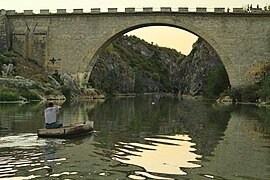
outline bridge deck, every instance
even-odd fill
[[[89,10],[80,9],[76,9],[70,10],[66,9],[48,10],[50,9],[32,10],[25,10],[22,12],[18,12],[15,10],[3,10],[5,9],[0,10],[2,16],[3,15],[31,15],[38,14],[42,15],[57,14],[82,14],[86,13],[87,14],[92,13],[90,14],[103,13],[152,13],[156,12],[181,13],[231,13],[255,14],[270,14],[270,6],[268,7],[264,7],[264,9],[260,8],[253,8],[249,11],[245,8],[232,8],[232,10],[228,8],[218,7],[220,8],[213,8],[199,7],[195,8],[181,7],[176,8],[168,7],[152,8],[154,7],[134,8],[125,8],[123,12],[117,8],[108,8],[107,11],[103,11],[99,8],[92,8],[88,11]]]

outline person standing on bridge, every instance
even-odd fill
[[[59,128],[60,128],[64,125],[61,123],[57,122],[56,116],[57,118],[57,113],[58,113],[61,107],[59,106],[54,106],[53,102],[49,102],[48,105],[48,107],[44,110],[45,120],[46,129]]]
[[[247,8],[247,12],[250,12],[250,7],[248,3]]]

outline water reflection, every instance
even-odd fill
[[[137,171],[129,177],[136,179],[140,177],[134,177],[136,176],[153,178],[153,175],[148,173],[168,174],[181,175],[186,175],[187,173],[180,168],[192,168],[201,167],[201,165],[193,163],[202,157],[194,153],[196,150],[194,147],[195,143],[190,142],[191,138],[186,135],[175,135],[173,136],[158,136],[150,138],[144,138],[145,142],[144,144],[140,143],[128,143],[120,142],[115,145],[116,149],[113,155],[113,159],[122,162],[122,163],[136,165],[144,168],[148,172],[141,172]],[[154,176],[165,179],[161,175],[157,176]]]
[[[62,109],[60,112],[60,121],[64,123],[64,124],[68,124],[76,122],[81,122],[92,121],[92,120],[88,115],[88,113],[98,106],[104,102],[104,99],[96,99],[98,100],[84,101],[78,102],[74,102],[66,103],[62,105]]]
[[[35,132],[37,128],[41,127],[40,126],[40,123],[43,123],[44,119],[43,114],[44,105],[39,103],[33,103],[29,104],[23,104],[25,105],[17,104],[0,104],[0,137],[2,133],[3,134],[7,134],[8,132],[27,133],[31,133]],[[33,132],[34,127],[35,129]]]
[[[241,114],[233,112],[232,116],[224,133],[223,139],[219,141],[216,148],[213,151],[211,155],[207,157],[207,161],[202,161],[202,167],[199,173],[197,169],[193,169],[193,174],[200,174],[206,177],[212,177],[215,179],[269,179],[270,175],[269,166],[270,168],[270,159],[269,155],[270,149],[268,148],[264,148],[265,146],[269,146],[270,142],[269,139],[265,139],[263,133],[258,131],[254,130],[254,127],[258,127],[258,121],[250,116],[247,119],[246,114]]]

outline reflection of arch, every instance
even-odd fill
[[[177,28],[185,30],[200,37],[205,40],[208,44],[212,46],[215,51],[216,51],[222,62],[228,74],[230,81],[233,74],[229,72],[235,72],[235,67],[231,65],[233,64],[225,52],[222,47],[220,47],[219,43],[214,40],[211,36],[206,33],[201,29],[196,27],[191,24],[189,24],[181,22],[171,22],[171,20],[169,20],[170,22],[147,23],[142,23],[131,25],[129,26],[131,27],[121,27],[114,29],[112,29],[96,42],[95,46],[91,48],[88,52],[84,57],[81,64],[80,64],[78,72],[82,72],[86,71],[91,72],[97,60],[98,54],[103,50],[110,44],[118,37],[130,31],[141,28],[151,26],[165,26]]]

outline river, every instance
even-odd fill
[[[69,139],[45,139],[37,137],[36,130],[43,127],[43,110],[46,104],[38,103],[31,103],[22,105],[14,104],[0,104],[0,179],[121,179],[234,179],[256,179],[261,180],[270,178],[270,108],[262,107],[257,107],[253,105],[221,106],[214,105],[210,102],[180,100],[167,97],[158,98],[147,96],[132,98],[118,98],[103,100],[76,102],[64,102],[58,118],[65,124],[73,122],[82,122],[88,120],[94,120],[95,134]]]

